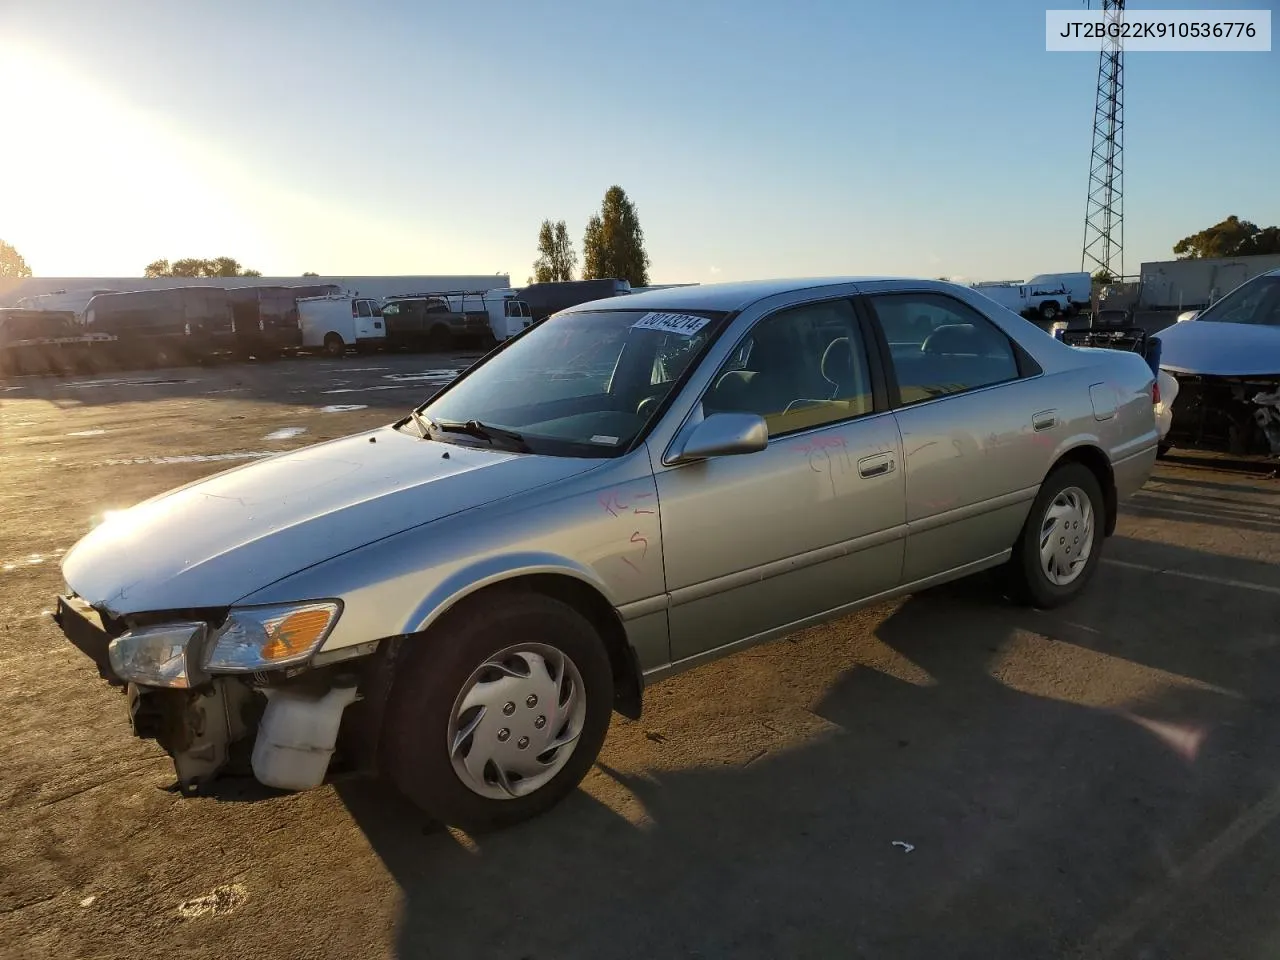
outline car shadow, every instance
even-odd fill
[[[1246,594],[1224,627],[1219,600],[1188,601],[1188,583],[1170,586],[1135,568],[1101,566],[1087,596],[1058,612],[1037,612],[1008,605],[987,576],[965,580],[802,633],[655,686],[641,724],[618,720],[597,769],[566,802],[535,821],[499,833],[470,837],[433,827],[402,800],[366,781],[337,786],[350,812],[402,891],[397,955],[486,957],[849,956],[1016,958],[1074,956],[1262,956],[1275,935],[1272,865],[1280,849],[1280,719],[1272,693],[1280,676],[1279,637],[1266,642],[1254,632],[1274,619],[1274,596]],[[781,734],[753,743],[763,726]]]
[[[1190,491],[1185,488],[1164,486],[1164,477],[1127,499],[1122,508],[1123,512],[1146,518],[1154,518],[1186,523],[1200,523],[1232,529],[1253,531],[1263,533],[1280,533],[1280,501],[1272,500],[1255,501]]]

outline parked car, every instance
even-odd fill
[[[434,818],[470,829],[514,823],[548,809],[576,786],[600,751],[613,711],[639,718],[644,688],[656,680],[872,603],[988,569],[998,569],[1016,598],[1046,608],[1069,602],[1086,588],[1116,522],[1117,504],[1147,481],[1157,452],[1152,370],[1138,353],[1071,348],[972,290],[935,281],[836,279],[708,285],[633,295],[570,309],[504,343],[397,422],[221,473],[127,509],[91,531],[66,555],[56,616],[66,635],[127,693],[135,731],[169,751],[183,787],[198,789],[243,754],[259,782],[296,790],[320,784],[335,746],[357,765],[378,769]]]
[[[1162,344],[1161,372],[1176,379],[1175,393],[1169,396],[1171,423],[1165,442],[1172,446],[1200,448],[1240,455],[1280,455],[1280,269],[1250,279],[1204,310],[1184,317],[1159,333]]]

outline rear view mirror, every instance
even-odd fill
[[[668,463],[681,464],[714,457],[748,454],[765,450],[768,442],[768,430],[765,420],[757,414],[733,412],[712,414],[692,428],[682,443],[678,442]]]

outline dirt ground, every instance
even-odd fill
[[[122,694],[107,687],[46,616],[62,586],[58,560],[98,515],[255,456],[387,423],[443,383],[466,360],[380,356],[174,370],[65,381],[0,380],[0,955],[17,957],[454,957],[537,958],[672,957],[1273,958],[1280,954],[1280,624],[1280,482],[1268,468],[1220,470],[1201,457],[1169,460],[1125,510],[1088,596],[1056,614],[1010,609],[981,577],[874,608],[653,686],[640,723],[616,718],[599,763],[576,794],[544,818],[479,839],[436,827],[376,782],[341,780],[305,794],[285,795],[229,780],[212,796],[187,800],[169,791],[172,767],[156,745],[130,737]]]

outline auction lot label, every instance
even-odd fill
[[[633,325],[633,329],[648,329],[685,336],[691,336],[695,334],[710,322],[708,318],[676,313],[665,313],[651,312],[646,314]]]

